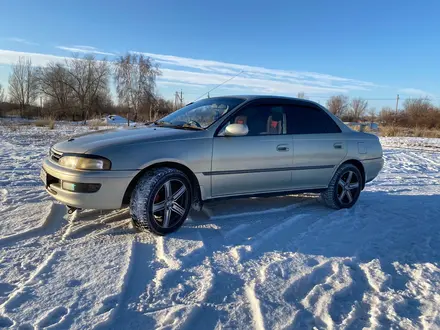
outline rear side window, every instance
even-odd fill
[[[299,106],[295,105],[285,106],[287,118],[287,130],[288,134],[311,134],[340,133],[341,131],[337,124],[333,120],[330,116],[321,109],[314,107]]]

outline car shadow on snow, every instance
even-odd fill
[[[203,214],[196,212],[191,213],[189,220],[181,229],[171,235],[176,238],[197,240],[201,238],[190,233],[195,228],[201,232],[203,236],[214,236],[208,232],[217,232],[227,241],[239,232],[247,241],[260,238],[278,242],[278,236],[287,234],[290,238],[277,244],[265,244],[265,252],[277,251],[285,242],[287,248],[296,247],[298,252],[329,257],[355,257],[364,263],[377,258],[382,258],[405,263],[440,262],[440,222],[436,221],[440,216],[440,195],[405,195],[382,192],[374,192],[364,191],[356,205],[352,209],[331,210],[319,202],[315,195],[297,195],[280,198],[254,199],[217,202],[208,205],[208,210]],[[303,217],[296,221],[290,221],[293,217]],[[276,230],[278,225],[280,230]]]

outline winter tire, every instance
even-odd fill
[[[181,226],[186,219],[191,206],[191,183],[187,176],[179,170],[172,168],[157,168],[146,172],[141,178],[137,184],[132,194],[130,202],[130,210],[134,226],[139,230],[144,231],[148,230],[158,235],[165,235],[175,231]]]
[[[351,208],[358,200],[362,187],[362,176],[357,167],[352,164],[342,164],[334,175],[327,189],[321,193],[321,197],[324,203],[329,207],[334,209]]]

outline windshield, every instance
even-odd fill
[[[191,103],[161,119],[156,122],[157,125],[171,126],[190,127],[205,129],[227,113],[232,110],[245,101],[245,99],[237,98],[220,97],[218,98],[211,98],[205,99]]]

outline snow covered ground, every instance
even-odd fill
[[[400,137],[386,137],[381,139],[383,146],[387,147],[402,148],[407,148],[415,150],[431,151],[435,151],[440,152],[440,139],[436,138],[431,138],[409,137],[404,138]]]
[[[440,153],[418,150],[427,147],[427,139],[416,146],[408,139],[382,139],[384,146],[385,168],[378,178],[367,186],[356,206],[349,210],[332,211],[319,203],[315,195],[306,195],[222,202],[209,205],[206,218],[195,212],[179,231],[167,237],[156,237],[147,233],[138,233],[132,228],[128,210],[105,212],[88,210],[68,216],[63,206],[54,202],[43,190],[38,177],[40,161],[52,143],[63,136],[89,130],[85,127],[63,125],[54,130],[29,126],[14,130],[0,125],[0,328],[39,329],[152,329],[219,329],[223,328],[290,329],[312,328],[345,329],[378,328],[432,329],[440,327]],[[440,145],[439,140],[430,140],[429,145]]]

